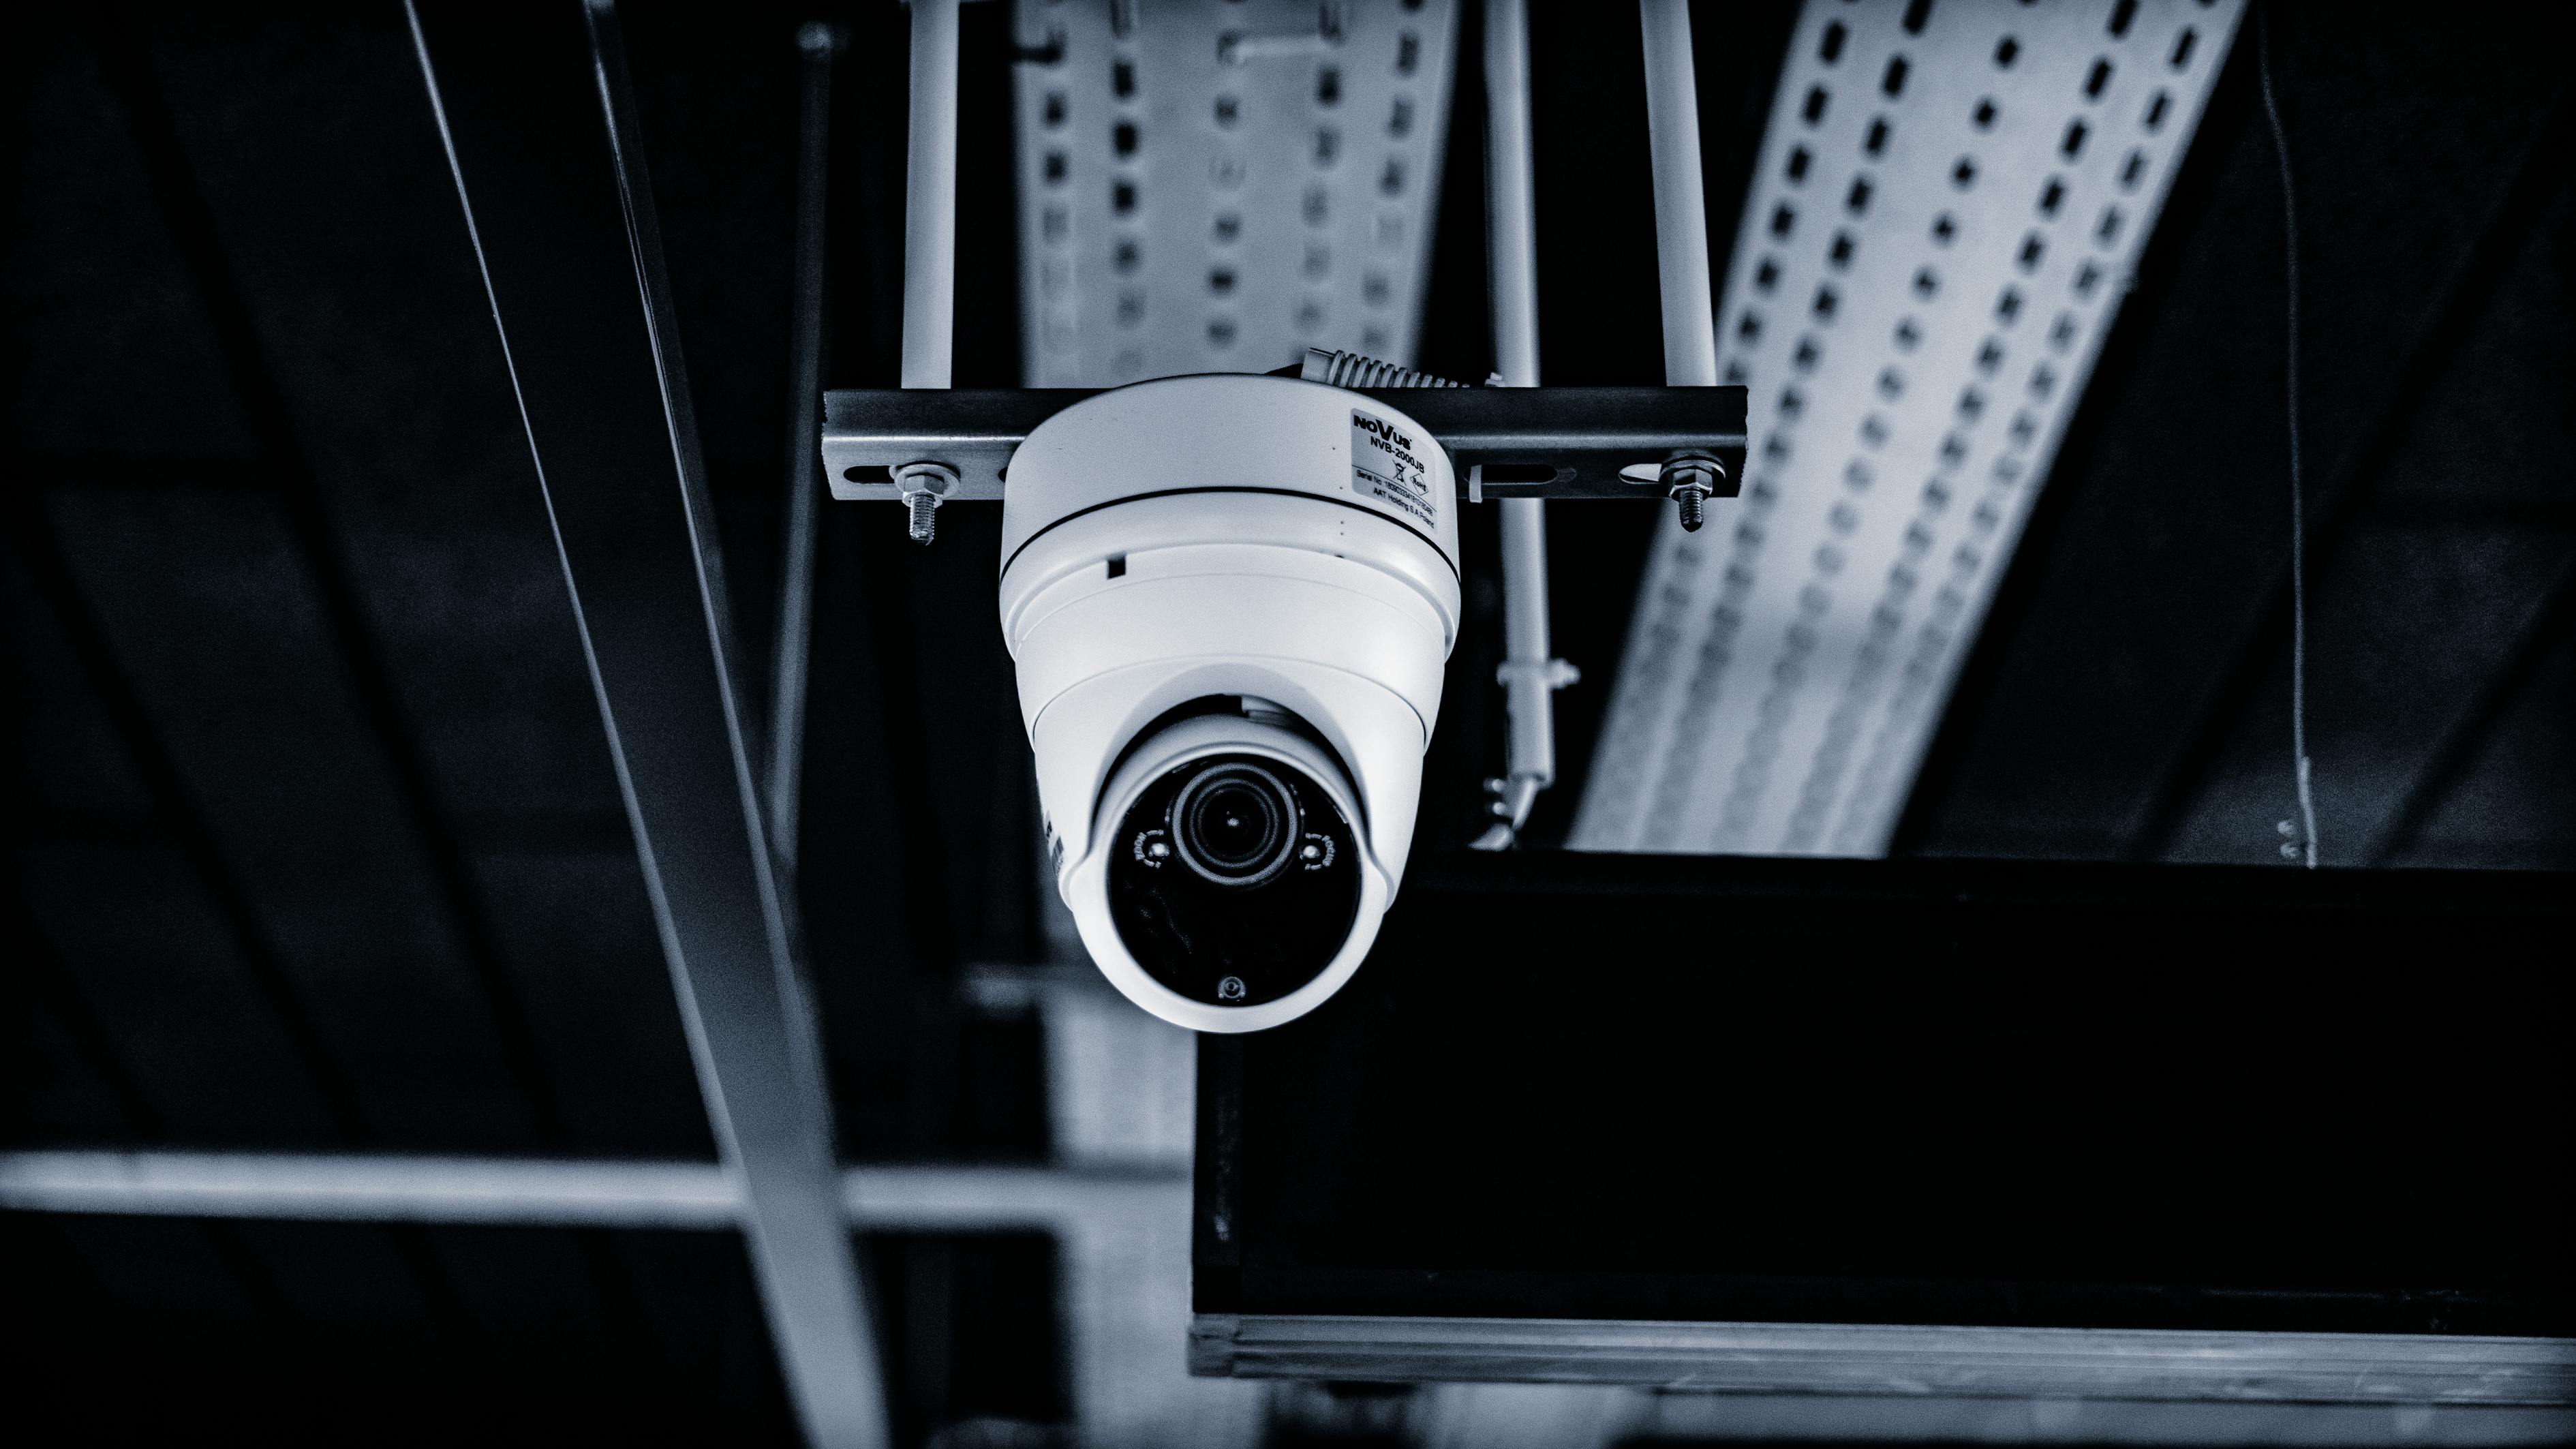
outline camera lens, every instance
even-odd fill
[[[1107,862],[1106,903],[1120,942],[1147,976],[1188,1000],[1218,1007],[1257,1007],[1290,997],[1325,972],[1354,935],[1363,885],[1359,836],[1330,793],[1306,770],[1268,756],[1236,752],[1178,763],[1141,788],[1120,814],[1119,843]]]
[[[1200,876],[1224,886],[1253,886],[1268,880],[1286,865],[1299,838],[1301,822],[1294,794],[1271,772],[1247,764],[1225,763],[1208,766],[1187,782],[1173,799],[1169,828],[1183,860]]]

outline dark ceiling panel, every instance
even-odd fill
[[[71,562],[231,857],[251,883],[259,912],[362,1092],[364,1119],[395,1140],[490,1148],[527,1143],[526,1116],[498,1062],[482,1006],[455,960],[449,930],[366,728],[332,671],[313,668],[332,654],[302,567],[276,515],[262,504],[175,494],[61,497],[56,505]]]
[[[91,34],[66,11],[16,17],[0,69],[0,206],[0,410],[12,455],[70,455],[111,444],[121,453],[174,460],[243,455],[250,437],[225,391],[218,346],[191,297],[176,242],[168,228],[155,223],[150,187],[136,158],[134,136],[98,71]]]
[[[2013,569],[1952,704],[1899,838],[1899,849],[1940,854],[2252,858],[2279,837],[2197,843],[2196,811],[2270,822],[2284,812],[2288,784],[2285,671],[2287,528],[2281,201],[2277,165],[2255,96],[2251,46],[2239,47]],[[2546,434],[2555,372],[2503,361],[2532,352],[2514,300],[2549,284],[2507,285],[2564,185],[2564,101],[2544,46],[2520,16],[2471,27],[2434,13],[2292,11],[2275,18],[2279,89],[2300,191],[2303,281],[2303,397],[2313,581],[2395,566],[2428,584],[2459,575],[2436,562],[2459,547],[2438,530],[2381,540],[2367,558],[2341,559],[2345,533],[2409,440],[2454,473],[2520,470],[2541,493],[2564,488],[2565,462],[2488,447],[2494,433]],[[2311,659],[2348,647],[2355,688],[2333,707],[2348,717],[2393,690],[2420,697],[2399,711],[2436,715],[2459,674],[2392,668],[2372,618],[2317,617]],[[2506,324],[2496,343],[2511,425],[2475,412],[2450,422],[2438,384],[2490,319]],[[2494,561],[2539,568],[2496,586],[2527,598],[2546,579],[2549,549],[2498,542]],[[2363,757],[2430,748],[2420,728],[2353,741]],[[2389,789],[2384,780],[2327,812],[2367,822]],[[2269,740],[2282,761],[2271,774],[2230,762],[2255,759]],[[2334,746],[2318,744],[2321,790],[2334,790]],[[2509,627],[2510,618],[2461,614],[2455,628]],[[2410,606],[2384,578],[2374,606]],[[2395,766],[2354,763],[2374,781]]]
[[[274,1442],[501,1443],[603,1442],[793,1444],[794,1434],[740,1245],[732,1235],[509,1229],[430,1229],[330,1224],[226,1224],[182,1220],[0,1218],[0,1276],[17,1314],[42,1315],[47,1339],[0,1369],[19,1429],[41,1442],[137,1442],[213,1436]],[[602,1295],[594,1269],[604,1254],[621,1276],[623,1298]]]
[[[65,565],[40,613],[88,615],[92,654],[136,696],[121,733],[95,718],[97,680],[48,664],[20,730],[47,838],[26,863],[32,927],[69,975],[56,1029],[133,1063],[166,1116],[122,1132],[225,1145],[581,1146],[705,1152],[704,1122],[619,812],[545,518],[398,10],[268,14],[155,12],[44,30],[19,57],[30,130],[60,167],[20,178],[44,198],[12,212],[61,230],[30,239],[18,313],[86,307],[96,327],[53,327],[44,356],[13,348],[14,371],[68,381],[92,406],[19,419],[9,446],[53,495],[16,520]],[[126,780],[139,729],[168,765],[151,793]],[[214,446],[270,452],[248,469],[167,464]],[[59,1119],[15,1113],[24,1131],[51,1139]],[[562,1082],[578,1077],[582,1106],[567,1122]],[[230,423],[245,396],[265,431]],[[518,1036],[515,1070],[494,1023]]]
[[[2494,711],[2476,722],[2487,727],[2461,736],[2456,782],[2430,807],[2419,829],[2405,820],[2385,844],[2390,864],[2456,863],[2499,868],[2566,868],[2570,822],[2576,820],[2576,569],[2564,574],[2514,669],[2495,681]]]
[[[2390,819],[2481,682],[2502,667],[2576,537],[2492,526],[2404,524],[2356,527],[2312,572],[2310,583],[2309,742],[2314,763],[2320,836],[2328,859],[2340,864],[2368,862]],[[2168,859],[2261,864],[2280,860],[2275,822],[2296,815],[2289,726],[2289,661],[2283,648],[2268,661],[2231,736],[2165,848]]]
[[[12,715],[30,761],[40,764],[61,752],[30,737],[45,729],[84,728],[107,753],[84,776],[33,775],[11,792],[29,807],[10,816],[17,894],[10,924],[20,948],[11,954],[63,1040],[78,1047],[92,1082],[118,1091],[122,1138],[152,1140],[192,1127],[239,1140],[352,1130],[357,1122],[354,1093],[252,902],[251,893],[59,548],[52,522],[23,497],[7,516],[12,605],[25,612],[12,637],[27,644],[26,698],[53,706]],[[43,1140],[50,1131],[47,1115],[12,1113],[14,1128]]]
[[[25,930],[33,938],[12,951],[24,977],[47,976],[44,1009],[82,1054],[89,1085],[129,1072],[148,1116],[123,1110],[104,1142],[283,1147],[340,1141],[343,1119],[334,1094],[305,1069],[298,1042],[245,972],[186,861],[162,843],[149,839],[124,845],[22,847],[15,864],[24,906],[23,925],[11,923],[10,938]],[[12,1096],[6,1122],[18,1140],[72,1146],[66,1112],[42,1107],[40,1098]]]
[[[584,1152],[712,1159],[716,1151],[625,822],[617,817],[608,846],[552,850],[540,841],[500,842],[474,853],[508,960],[521,965],[527,1007],[556,1075],[572,1140]]]
[[[379,797],[364,807],[389,824],[408,816],[421,838],[393,889],[429,894],[413,940],[446,990],[482,995],[454,1008],[461,1037],[424,1039],[428,1071],[478,1071],[522,1100],[518,1146],[703,1153],[712,1150],[601,736],[560,567],[482,290],[399,9],[236,17],[187,12],[157,17],[149,33],[156,71],[236,284],[257,300],[256,366],[272,368],[291,414],[292,446],[307,457],[394,699],[358,732],[416,739],[423,777],[402,802]],[[284,84],[242,86],[243,74],[287,76]]]
[[[262,24],[184,11],[150,32],[157,84],[172,98],[174,125],[222,252],[224,280],[252,300],[258,329],[243,362],[272,373],[288,412],[284,445],[307,460],[410,731],[417,733],[445,811],[456,816],[619,813],[557,558],[488,310],[399,10],[355,9],[317,18],[283,11]],[[242,86],[241,75],[287,77],[283,83]]]
[[[16,899],[17,880],[0,897],[0,937],[15,969],[0,973],[0,1131],[8,1140],[53,1143],[140,1144],[154,1136],[158,1121],[142,1083],[64,962]]]

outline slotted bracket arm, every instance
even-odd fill
[[[1721,496],[1734,494],[1744,466],[1746,390],[1729,388],[1417,388],[1360,390],[1404,411],[1444,445],[1469,498],[1664,499],[1661,465],[1675,454],[1707,453],[1722,464]],[[1033,429],[1067,406],[1094,395],[1093,389],[1045,390],[846,390],[827,393],[820,450],[835,499],[894,501],[900,496],[894,470],[916,463],[944,463],[959,476],[949,501],[1001,499],[1010,456]]]

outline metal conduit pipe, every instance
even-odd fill
[[[1488,119],[1487,148],[1490,295],[1498,379],[1503,386],[1534,387],[1540,385],[1537,314],[1527,18],[1524,0],[1486,0],[1484,57]],[[1512,844],[1541,792],[1555,781],[1552,692],[1578,677],[1572,665],[1551,657],[1544,501],[1536,499],[1499,499],[1506,649],[1497,677],[1505,691],[1508,720],[1505,774],[1493,786],[1495,823],[1471,844],[1477,849],[1500,850]]]
[[[910,5],[909,128],[906,180],[906,233],[901,385],[906,388],[949,388],[952,381],[958,135],[959,0],[913,0]]]
[[[1641,0],[1653,194],[1657,233],[1662,326],[1668,386],[1719,386],[1693,50],[1687,0]]]
[[[716,1162],[75,1149],[0,1152],[0,1212],[266,1220],[605,1227],[659,1230],[724,1230],[742,1227],[750,1208],[741,1175]],[[982,1230],[1006,1226],[1054,1227],[1075,1219],[1131,1220],[1140,1212],[1185,1211],[1189,1177],[1183,1169],[1030,1167],[932,1164],[876,1164],[838,1169],[836,1199],[849,1223],[874,1228]]]

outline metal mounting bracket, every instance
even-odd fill
[[[1711,453],[1725,465],[1713,494],[1734,496],[1745,456],[1746,392],[1741,386],[1681,388],[1619,387],[1361,389],[1403,410],[1444,445],[1472,502],[1491,498],[1664,500],[1661,466],[1674,454]],[[827,392],[820,450],[834,499],[898,501],[904,494],[897,472],[914,464],[937,463],[953,470],[958,481],[942,501],[1000,500],[1011,456],[1030,431],[1065,407],[1095,394],[1090,390],[847,390]]]

